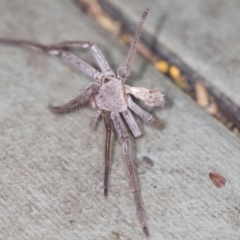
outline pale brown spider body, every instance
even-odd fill
[[[110,112],[119,112],[119,113],[127,110],[127,102],[126,95],[124,91],[124,87],[122,82],[116,78],[113,78],[108,80],[108,82],[104,83],[100,88],[98,93],[95,97],[96,105],[98,109],[104,110]]]
[[[126,64],[120,67],[117,72],[117,77],[111,69],[97,45],[90,42],[82,41],[68,41],[48,46],[28,41],[7,39],[0,39],[0,43],[17,45],[29,48],[33,50],[42,51],[51,55],[55,55],[64,59],[76,67],[87,75],[94,79],[93,83],[87,86],[81,94],[67,103],[61,106],[54,106],[50,105],[50,110],[56,113],[65,113],[74,111],[78,109],[83,105],[89,103],[96,109],[92,124],[94,128],[99,116],[103,118],[106,130],[105,155],[104,190],[104,196],[108,197],[108,180],[110,160],[110,144],[112,125],[122,142],[122,149],[127,168],[130,186],[131,186],[137,208],[138,217],[143,230],[146,236],[149,236],[149,232],[144,208],[142,203],[138,185],[135,175],[134,166],[131,154],[130,142],[128,133],[122,119],[124,119],[130,130],[135,138],[141,136],[142,132],[135,119],[132,112],[147,122],[155,122],[155,118],[150,114],[138,106],[131,97],[142,99],[148,106],[163,106],[164,102],[163,95],[156,89],[150,90],[139,87],[132,87],[125,84],[130,74],[130,69],[140,36],[145,19],[148,13],[148,9],[146,9],[143,14],[135,33],[127,59]],[[75,55],[68,51],[68,48],[79,48],[90,49],[101,70],[99,71]]]

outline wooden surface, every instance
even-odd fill
[[[87,108],[73,114],[62,116],[54,116],[47,108],[49,102],[60,104],[76,96],[91,79],[57,58],[22,49],[0,45],[0,215],[0,239],[141,239],[145,239],[137,219],[135,206],[127,178],[120,144],[114,140],[113,159],[110,180],[110,194],[108,200],[103,197],[104,143],[104,127],[102,121],[94,132],[89,129],[90,120],[94,112]],[[135,158],[141,160],[145,155],[153,160],[153,167],[139,160],[138,169],[143,201],[145,205],[152,239],[239,239],[240,208],[239,204],[240,140],[200,108],[188,97],[167,80],[138,55],[133,67],[130,83],[135,86],[156,87],[166,94],[168,101],[162,110],[156,108],[155,112],[166,124],[166,129],[159,131],[145,125],[144,130],[144,137],[132,141]],[[66,40],[90,40],[96,42],[103,51],[114,70],[125,61],[128,49],[113,36],[104,31],[90,18],[83,13],[71,2],[56,0],[49,1],[11,0],[1,0],[0,17],[0,36],[33,40],[44,43],[51,43]],[[228,180],[226,186],[218,190],[208,177],[209,172],[218,172]],[[126,4],[121,8],[134,20],[138,20],[144,6],[137,5],[134,7]],[[204,66],[204,60],[199,59],[199,54],[193,52],[185,57],[193,64]],[[175,46],[174,51],[183,49],[174,45],[178,42],[177,32],[174,39],[170,32],[167,41],[170,47]],[[146,27],[156,21],[157,7],[150,14]],[[89,53],[77,51],[78,55],[93,62]],[[174,19],[182,18],[176,13]],[[170,6],[167,9],[171,12],[174,8]]]

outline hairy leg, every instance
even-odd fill
[[[72,112],[77,110],[82,106],[88,102],[91,96],[95,95],[98,91],[100,86],[98,84],[94,83],[91,83],[85,90],[85,91],[78,96],[67,103],[63,105],[59,106],[54,106],[50,104],[49,107],[52,112],[60,114],[63,113],[67,113]]]
[[[105,76],[110,77],[114,77],[115,75],[109,66],[108,63],[105,58],[96,44],[86,41],[65,41],[60,43],[49,45],[45,45],[36,43],[29,41],[21,40],[5,39],[1,39],[0,37],[0,43],[3,43],[13,45],[17,45],[25,47],[30,48],[33,50],[43,51],[53,55],[61,55],[56,53],[63,51],[61,52],[65,52],[68,48],[79,48],[88,49],[90,48],[93,55],[99,66],[103,72]]]
[[[111,132],[112,127],[111,124],[111,119],[109,114],[110,113],[106,111],[102,111],[102,114],[106,130],[106,134],[105,149],[105,165],[104,182],[104,194],[106,198],[108,195],[108,178],[109,174],[110,160],[110,150]]]
[[[127,60],[125,65],[120,67],[117,72],[118,76],[119,77],[125,82],[129,76],[130,72],[130,70],[133,60],[135,53],[136,53],[137,45],[139,41],[140,36],[142,31],[143,25],[147,16],[149,9],[146,9],[143,13],[140,21],[137,27],[134,38],[131,44],[131,46],[128,55]]]
[[[130,110],[128,108],[126,111],[122,112],[121,113],[127,123],[127,124],[130,129],[132,133],[135,138],[139,137],[143,134],[142,133],[132,114]]]
[[[59,56],[67,61],[92,78],[97,80],[101,80],[102,76],[102,74],[97,70],[87,63],[80,58],[71,53],[67,51],[63,50],[62,44],[58,45],[51,45],[49,46],[29,41],[21,40],[5,39],[1,39],[0,37],[0,43],[8,44],[13,45],[24,47],[37,51],[41,51],[49,54]]]
[[[155,120],[155,118],[150,114],[144,110],[139,107],[132,99],[131,96],[128,96],[127,100],[128,106],[133,112],[139,116],[145,121],[150,122],[148,123],[153,123]]]
[[[91,42],[85,41],[66,41],[64,42],[52,45],[51,44],[51,48],[56,49],[56,48],[60,49],[69,48],[79,48],[88,49],[90,48],[93,55],[99,66],[103,72],[105,76],[110,77],[114,77],[115,75],[113,71],[111,69],[108,63],[97,45]]]
[[[134,113],[145,121],[147,122],[157,129],[159,129],[160,130],[165,128],[165,123],[156,117],[150,114],[141,108],[132,100],[131,96],[128,96],[127,102],[128,104],[128,106]]]
[[[141,225],[144,232],[146,236],[149,236],[149,231],[147,225],[147,220],[145,215],[145,211],[141,200],[140,193],[137,181],[135,174],[134,167],[131,155],[129,137],[123,123],[119,114],[115,112],[111,112],[111,116],[113,123],[115,129],[118,135],[121,139],[122,140],[123,154],[126,162],[128,175],[129,179],[129,182],[133,192],[135,201],[137,208],[137,214]]]

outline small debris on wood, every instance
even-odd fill
[[[217,173],[209,173],[209,176],[212,181],[217,188],[221,188],[225,186],[226,182],[226,179],[224,177]]]
[[[156,62],[155,65],[156,69],[165,74],[167,74],[169,70],[169,66],[168,62],[161,60],[160,60]]]
[[[137,165],[138,170],[138,174],[144,174],[150,170],[154,165],[154,163],[152,159],[146,156],[144,156],[140,159],[137,159],[136,163]]]
[[[205,87],[199,82],[197,82],[195,83],[196,99],[197,103],[202,107],[207,107],[209,105],[209,101],[208,94]]]
[[[121,28],[121,23],[117,21],[115,21],[110,17],[106,14],[104,12],[101,7],[97,1],[98,0],[79,0],[79,2],[84,9],[93,16],[103,28],[110,32],[115,33],[119,33]]]
[[[145,155],[142,159],[142,161],[146,163],[148,165],[152,167],[153,167],[154,164],[152,160],[150,160],[152,159],[146,156]]]
[[[213,115],[216,115],[218,112],[218,108],[216,103],[213,102],[211,103],[210,104],[206,109],[208,110],[206,111]]]

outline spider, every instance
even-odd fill
[[[122,149],[124,158],[126,162],[129,182],[132,189],[137,209],[137,214],[142,228],[146,236],[149,237],[149,232],[144,207],[142,203],[137,180],[136,179],[133,161],[131,156],[130,141],[128,133],[122,119],[124,119],[126,124],[129,128],[135,138],[140,137],[142,133],[132,113],[132,112],[147,122],[153,123],[157,120],[150,114],[141,108],[134,102],[133,97],[141,99],[149,106],[157,106],[162,107],[164,103],[164,96],[156,89],[150,90],[140,87],[132,87],[125,84],[130,74],[130,70],[144,23],[148,13],[149,9],[146,9],[143,13],[139,23],[136,29],[135,35],[130,48],[125,65],[121,66],[117,71],[117,75],[112,71],[100,50],[96,44],[86,41],[67,41],[60,43],[47,46],[29,41],[8,39],[0,39],[0,43],[15,45],[24,47],[58,56],[64,59],[95,80],[92,83],[85,87],[83,92],[78,96],[64,105],[58,106],[49,105],[50,110],[55,113],[68,113],[77,110],[85,104],[90,103],[93,108],[96,109],[95,116],[93,117],[92,126],[94,128],[99,117],[102,116],[106,130],[105,151],[104,193],[105,198],[108,196],[108,181],[110,161],[110,145],[112,126],[113,125],[116,132],[122,142]],[[70,48],[77,48],[90,49],[101,70],[99,71],[67,50]]]

